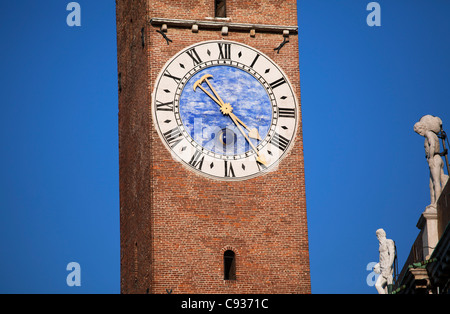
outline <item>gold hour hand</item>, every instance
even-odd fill
[[[257,129],[255,128],[250,129],[250,128],[235,115],[232,112],[233,109],[230,104],[226,104],[221,98],[208,79],[213,77],[212,75],[206,74],[199,79],[193,86],[194,91],[199,88],[214,101],[221,107],[221,112],[225,115],[231,115],[234,121],[239,123],[247,129],[249,133],[248,134],[249,137],[260,141],[262,140]],[[214,94],[214,96],[204,88],[202,85],[205,81],[209,87]]]
[[[250,140],[249,137],[254,139],[261,140],[258,130],[255,128],[251,129],[247,126],[232,112],[233,108],[229,103],[224,102],[216,91],[211,84],[208,79],[213,77],[212,75],[206,74],[196,81],[193,87],[195,92],[198,87],[215,102],[220,106],[222,114],[229,115],[242,134],[250,145],[257,155],[257,161],[263,165],[267,165],[266,161],[265,156],[259,153],[259,152]],[[209,87],[214,94],[214,96],[201,85],[206,82]],[[241,125],[249,131],[248,136],[242,128]]]
[[[232,113],[231,112],[230,116],[233,115],[237,122],[239,122],[245,128],[249,131],[248,136],[251,138],[256,139],[260,141],[262,140],[257,129],[255,128],[250,129],[249,127],[244,124],[241,120]]]

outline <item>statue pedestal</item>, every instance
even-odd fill
[[[422,235],[423,253],[425,260],[429,259],[431,255],[439,240],[438,233],[437,208],[433,205],[428,205],[426,209],[421,215],[417,224],[418,228],[423,231]]]

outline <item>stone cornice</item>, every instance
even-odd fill
[[[270,33],[281,34],[286,35],[287,34],[291,35],[298,34],[298,26],[269,25],[263,24],[256,24],[234,23],[229,22],[227,19],[217,20],[192,20],[178,19],[156,18],[150,18],[150,24],[154,26],[159,26],[166,25],[166,27],[181,28],[193,28],[195,24],[199,29],[211,30],[209,29],[222,29],[225,27],[227,27],[229,31],[238,31],[247,32],[254,31],[262,33]]]

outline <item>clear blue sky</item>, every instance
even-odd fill
[[[419,231],[415,226],[421,213],[429,203],[428,172],[423,149],[423,139],[412,131],[414,123],[425,114],[439,115],[450,134],[450,18],[450,2],[443,0],[414,0],[378,1],[382,8],[381,27],[368,27],[366,23],[368,0],[303,0],[299,2],[300,63],[306,180],[312,287],[312,293],[375,293],[375,288],[366,285],[366,264],[378,260],[378,243],[374,232],[382,226],[397,244],[400,266],[404,262]],[[57,0],[35,1],[0,1],[1,68],[0,83],[0,138],[2,145],[0,157],[0,293],[120,293],[120,281],[117,69],[116,60],[115,5],[113,0],[79,1],[82,8],[82,27],[72,29],[66,25],[66,1]],[[82,267],[82,287],[66,286],[66,264],[77,261]]]

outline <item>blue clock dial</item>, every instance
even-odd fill
[[[190,136],[202,147],[214,153],[226,155],[237,155],[244,154],[253,149],[229,116],[222,113],[219,105],[203,92],[198,90],[194,91],[194,84],[202,77],[207,74],[212,75],[210,82],[225,103],[229,103],[233,109],[233,113],[251,129],[256,128],[262,138],[265,138],[269,131],[272,121],[272,105],[267,91],[257,79],[247,72],[236,67],[225,65],[216,65],[202,70],[192,76],[186,84],[181,94],[179,104],[179,111],[182,122]],[[250,139],[255,147],[259,144],[259,139]]]

